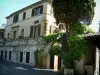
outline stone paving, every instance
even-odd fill
[[[55,73],[53,70],[42,69],[34,68],[31,66],[20,64],[9,62],[2,60],[0,60],[0,75],[58,75],[56,71]]]

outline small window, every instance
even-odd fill
[[[26,12],[24,12],[23,15],[23,21],[26,17]]]
[[[13,23],[18,22],[19,16],[19,14],[16,14],[13,19]]]

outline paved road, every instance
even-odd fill
[[[0,75],[57,75],[57,73],[52,71],[53,70],[46,70],[34,68],[30,66],[19,64],[9,62],[2,60],[0,60]]]

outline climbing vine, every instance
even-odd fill
[[[71,36],[68,38],[69,46],[69,50],[67,50],[67,48],[66,44],[67,46],[66,41],[66,33],[57,33],[51,34],[47,36],[44,37],[44,39],[48,42],[53,42],[53,43],[49,51],[50,54],[55,55],[60,55],[63,59],[63,61],[66,67],[72,67],[73,61],[74,60],[78,60],[79,59],[86,54],[87,46],[87,42],[84,38],[84,34],[91,33],[93,32],[93,30],[87,26],[85,25],[81,25],[75,24],[77,25],[73,25],[72,30],[73,31]]]

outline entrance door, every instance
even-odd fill
[[[54,56],[52,54],[50,57],[50,69],[54,69]]]
[[[30,52],[26,52],[26,63],[29,63],[30,57]]]
[[[1,59],[3,59],[3,51],[1,51]]]
[[[58,69],[62,68],[61,67],[61,58],[62,57],[58,56]]]
[[[24,61],[23,60],[23,52],[20,52],[20,62]]]
[[[9,51],[9,60],[11,60],[11,56],[12,52],[10,51]]]
[[[5,51],[5,61],[7,57],[7,51]]]

